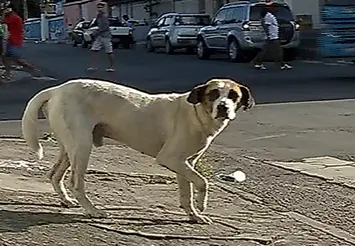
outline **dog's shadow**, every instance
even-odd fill
[[[89,223],[104,224],[119,224],[124,221],[123,225],[138,225],[142,226],[163,225],[170,225],[187,224],[192,223],[188,220],[184,219],[170,219],[146,218],[131,216],[128,217],[114,214],[108,220],[104,219],[89,219],[86,215],[79,213],[66,213],[66,214],[55,211],[51,212],[33,211],[26,211],[26,206],[31,207],[43,206],[45,207],[60,208],[60,206],[55,204],[24,203],[23,203],[19,202],[14,203],[8,203],[5,205],[22,205],[24,207],[20,210],[14,210],[0,209],[0,233],[11,232],[20,232],[27,231],[30,227],[57,224],[68,224],[81,223],[85,224]],[[2,203],[0,205],[4,205],[6,204]]]
[[[27,231],[30,227],[35,226],[47,225],[52,224],[67,224],[80,222],[81,218],[82,219],[86,217],[84,215],[76,214],[65,214],[53,212],[24,211],[16,210],[8,210],[2,209],[0,212],[0,233],[9,232],[18,232]]]

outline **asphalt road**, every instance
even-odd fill
[[[102,69],[94,73],[88,73],[86,70],[92,55],[88,49],[62,44],[43,44],[27,43],[25,49],[25,57],[45,71],[47,75],[57,78],[57,82],[35,81],[26,79],[0,87],[0,119],[18,119],[21,115],[25,103],[34,93],[43,88],[72,78],[83,77],[100,78],[115,81],[153,93],[176,91],[187,91],[197,84],[202,83],[209,78],[215,76],[226,76],[231,77],[249,86],[252,90],[258,104],[265,103],[286,102],[331,99],[354,98],[355,92],[355,70],[353,65],[329,65],[308,63],[300,61],[293,62],[294,69],[289,71],[281,71],[272,64],[269,65],[269,69],[265,71],[260,71],[252,69],[249,64],[230,64],[222,55],[207,61],[199,61],[195,55],[188,55],[183,53],[172,55],[167,55],[163,52],[157,53],[148,53],[144,49],[128,50],[115,50],[116,73],[105,73],[106,59],[105,54],[100,54],[96,59]]]

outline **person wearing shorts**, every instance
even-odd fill
[[[106,70],[107,72],[111,72],[115,71],[114,68],[113,54],[113,50],[109,25],[109,20],[105,12],[105,11],[107,7],[105,2],[99,2],[97,5],[98,13],[96,19],[98,27],[98,30],[94,33],[93,34],[93,38],[94,40],[92,45],[91,50],[93,53],[97,53],[103,48],[108,57],[109,66]],[[92,66],[87,69],[89,70],[96,70],[96,62],[97,58],[96,55],[93,55],[92,60]]]
[[[5,71],[1,78],[7,80],[11,80],[11,62],[15,62],[16,64],[21,66],[26,69],[28,69],[32,76],[37,76],[40,71],[36,67],[25,60],[22,55],[23,51],[23,41],[24,37],[23,30],[23,21],[21,17],[14,12],[11,4],[8,4],[5,8],[4,13],[4,17],[3,21],[7,28],[7,37],[6,44],[3,51],[3,63],[5,67]]]

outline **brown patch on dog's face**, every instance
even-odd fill
[[[237,110],[241,107],[243,107],[243,110],[247,110],[253,107],[255,103],[249,89],[245,86],[241,85],[235,81],[231,79],[223,78],[214,78],[209,80],[206,84],[197,86],[192,90],[187,99],[188,103],[196,104],[201,103],[211,115],[215,119],[228,119],[232,120],[235,119]]]

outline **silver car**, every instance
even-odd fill
[[[230,61],[241,61],[253,57],[258,49],[262,47],[265,42],[266,36],[261,24],[261,12],[265,5],[264,1],[253,0],[248,1],[240,1],[226,4],[219,9],[214,18],[211,25],[200,29],[198,36],[197,55],[199,59],[208,59],[212,53],[224,53],[228,54]],[[300,43],[299,24],[295,22],[293,14],[289,6],[282,1],[273,1],[277,3],[274,8],[276,11],[276,17],[279,23],[280,40],[283,48],[288,59],[294,59],[297,53],[297,49]]]
[[[188,52],[192,52],[196,48],[197,42],[197,36],[198,32],[201,28],[210,24],[210,16],[206,14],[187,14],[173,13],[169,13],[161,16],[155,23],[151,28],[147,35],[146,42],[146,47],[149,52],[153,52],[157,48],[165,48],[166,54],[173,54],[174,49],[181,48],[186,48]]]

